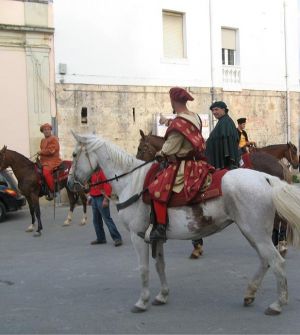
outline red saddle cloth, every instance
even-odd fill
[[[58,167],[54,169],[52,173],[54,178],[55,182],[60,181],[61,181],[67,178],[72,164],[72,161],[70,161],[64,160],[66,161],[62,161],[62,162]]]
[[[199,203],[203,202],[210,199],[215,198],[222,195],[221,185],[221,181],[224,174],[229,171],[226,169],[221,169],[223,170],[218,170],[213,173],[209,175],[212,179],[210,184],[206,191],[197,193],[199,194],[188,203],[185,198],[184,189],[179,193],[172,192],[171,198],[168,203],[168,207],[177,207]],[[145,178],[144,185],[144,189],[146,189],[148,185],[154,181],[156,175],[159,170],[159,163],[153,163]],[[149,193],[145,192],[143,195],[143,201],[149,205],[151,200]]]
[[[253,167],[250,156],[250,153],[245,153],[241,156],[243,163],[241,166],[243,168],[253,169]]]

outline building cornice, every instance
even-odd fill
[[[7,31],[24,32],[43,33],[49,34],[53,34],[54,32],[54,28],[45,27],[37,26],[27,26],[4,24],[0,24],[0,31]]]
[[[53,0],[16,0],[14,1],[27,2],[31,2],[45,4],[53,3]]]

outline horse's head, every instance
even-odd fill
[[[73,191],[78,191],[82,190],[86,188],[91,175],[95,171],[98,166],[97,157],[89,144],[89,137],[76,134],[72,130],[72,133],[77,142],[75,148],[73,152],[73,160],[71,168],[69,173],[68,180],[68,187]]]
[[[142,130],[140,130],[141,137],[137,152],[136,158],[141,159],[139,160],[149,161],[153,160],[155,157],[156,152],[160,150],[164,142],[163,138],[158,136],[152,135],[151,132],[147,135],[146,136]]]
[[[288,149],[285,153],[284,157],[288,160],[294,169],[298,169],[299,165],[299,157],[297,153],[297,147],[293,144],[290,142],[288,142],[287,145],[287,149]]]
[[[140,142],[137,151],[136,158],[145,161],[150,161],[154,159],[157,151],[153,145],[151,145],[151,144],[147,138],[148,137],[142,137],[140,140]]]
[[[0,171],[5,169],[9,166],[6,163],[5,157],[6,157],[7,146],[4,145],[2,149],[0,151]]]

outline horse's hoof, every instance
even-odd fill
[[[254,302],[255,298],[253,297],[248,297],[244,298],[244,306],[247,307],[249,306]]]
[[[269,307],[265,310],[264,314],[266,315],[273,316],[279,315],[281,312],[273,309]]]
[[[132,313],[141,313],[146,311],[147,310],[136,306],[134,306],[131,310]]]
[[[157,306],[165,305],[166,303],[161,301],[157,299],[155,299],[152,301],[152,305]]]
[[[24,231],[27,232],[33,232],[35,230],[32,228],[28,228]]]
[[[199,257],[199,256],[192,253],[189,258],[192,259],[198,259]]]
[[[65,227],[69,226],[72,224],[69,222],[64,222],[62,226]]]
[[[35,237],[40,237],[41,236],[41,232],[36,232],[32,235]]]
[[[79,225],[82,226],[86,225],[86,222],[80,222]]]

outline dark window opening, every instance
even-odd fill
[[[236,50],[228,49],[228,65],[235,65],[234,55],[234,51]]]
[[[87,114],[87,109],[86,107],[82,107],[81,112],[81,124],[86,124],[88,123]]]

